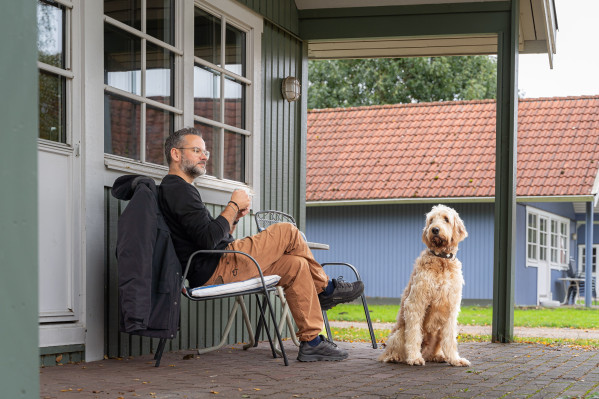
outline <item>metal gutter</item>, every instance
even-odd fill
[[[306,207],[344,206],[380,205],[397,204],[418,204],[441,203],[493,203],[496,197],[445,197],[443,198],[404,198],[349,200],[321,201],[306,201]],[[521,203],[534,202],[589,202],[593,201],[597,202],[598,197],[597,194],[592,195],[570,196],[535,196],[517,197],[516,201]],[[599,186],[599,179],[597,183]]]

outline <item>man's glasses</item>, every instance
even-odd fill
[[[187,149],[191,150],[196,154],[202,153],[204,155],[208,158],[210,157],[210,152],[206,150],[202,150],[198,147],[181,147],[183,148],[178,148],[176,149],[182,150]]]

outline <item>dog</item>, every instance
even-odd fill
[[[377,359],[382,362],[399,362],[411,365],[424,365],[425,361],[438,362],[446,362],[453,366],[469,366],[471,362],[459,356],[457,348],[457,317],[459,312],[464,282],[461,263],[456,257],[459,243],[468,236],[463,222],[455,210],[443,205],[436,205],[426,216],[426,222],[422,235],[422,241],[427,247],[416,260],[409,282],[402,295],[397,320],[386,342],[385,352]]]

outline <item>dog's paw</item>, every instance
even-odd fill
[[[421,366],[425,365],[425,360],[420,356],[421,357],[409,358],[406,360],[406,364],[410,365],[414,365]]]
[[[456,358],[458,359],[448,360],[448,363],[453,366],[464,367],[470,366],[471,364],[467,359],[463,358]]]
[[[439,363],[443,363],[447,361],[444,355],[442,354],[435,354],[437,355],[430,356],[425,358],[426,361],[434,362]]]

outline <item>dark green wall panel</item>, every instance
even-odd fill
[[[240,3],[246,6],[264,17],[271,24],[280,26],[282,28],[298,36],[299,28],[298,16],[299,14],[294,0],[236,0]]]
[[[262,181],[262,209],[274,209],[293,214],[299,221],[300,209],[305,200],[305,194],[300,188],[305,178],[301,164],[301,151],[305,151],[300,118],[301,100],[290,104],[281,97],[281,81],[288,76],[302,77],[303,42],[299,41],[292,32],[297,30],[297,10],[293,1],[286,2],[255,0],[239,1],[266,16],[262,44],[262,85],[263,97],[262,110],[263,114],[261,175]],[[106,326],[105,353],[111,357],[134,356],[153,352],[157,346],[158,340],[134,336],[118,332],[118,271],[115,255],[118,218],[127,204],[110,196],[110,188],[105,188],[106,278]],[[201,348],[218,344],[235,299],[200,302],[191,302],[182,297],[181,321],[179,334],[167,346],[167,350]],[[240,313],[229,337],[228,344],[248,341],[248,335],[242,323],[242,317]],[[237,236],[242,237],[257,233],[252,217],[248,216],[241,221],[237,229]],[[255,326],[259,313],[254,298],[246,298],[250,318]],[[222,207],[210,204],[209,209],[214,216],[221,212]],[[281,315],[280,303],[275,299],[276,314]],[[286,329],[284,336],[289,336],[290,332]]]
[[[284,30],[265,21],[262,46],[263,90],[263,122],[264,126],[262,171],[263,175],[263,209],[272,209],[290,213],[298,219],[300,206],[306,193],[299,191],[301,179],[306,179],[301,172],[300,157],[300,151],[306,151],[302,148],[300,115],[301,101],[290,103],[283,99],[281,92],[281,82],[285,77],[294,76],[301,80],[302,74],[302,47],[303,43]]]
[[[118,218],[127,205],[127,201],[118,201],[110,195],[110,188],[105,188],[105,227],[106,241],[105,267],[106,313],[105,354],[110,357],[121,357],[136,356],[153,353],[158,345],[158,339],[154,339],[118,332],[118,269],[115,253],[116,247]],[[182,301],[180,329],[176,338],[168,342],[166,350],[193,349],[216,345],[220,340],[234,302],[233,298],[219,300],[199,302],[192,302],[181,296]],[[243,324],[242,315],[238,312],[235,324],[229,336],[227,343],[232,344],[249,341],[249,337]],[[252,218],[248,215],[237,227],[239,238],[256,233]],[[246,304],[255,331],[259,313],[254,297],[246,297]],[[213,215],[222,212],[222,207],[211,205],[207,207]],[[281,315],[280,302],[271,296],[276,309],[276,314]],[[283,334],[288,337],[290,332],[286,329]],[[268,323],[271,328],[273,323]]]

